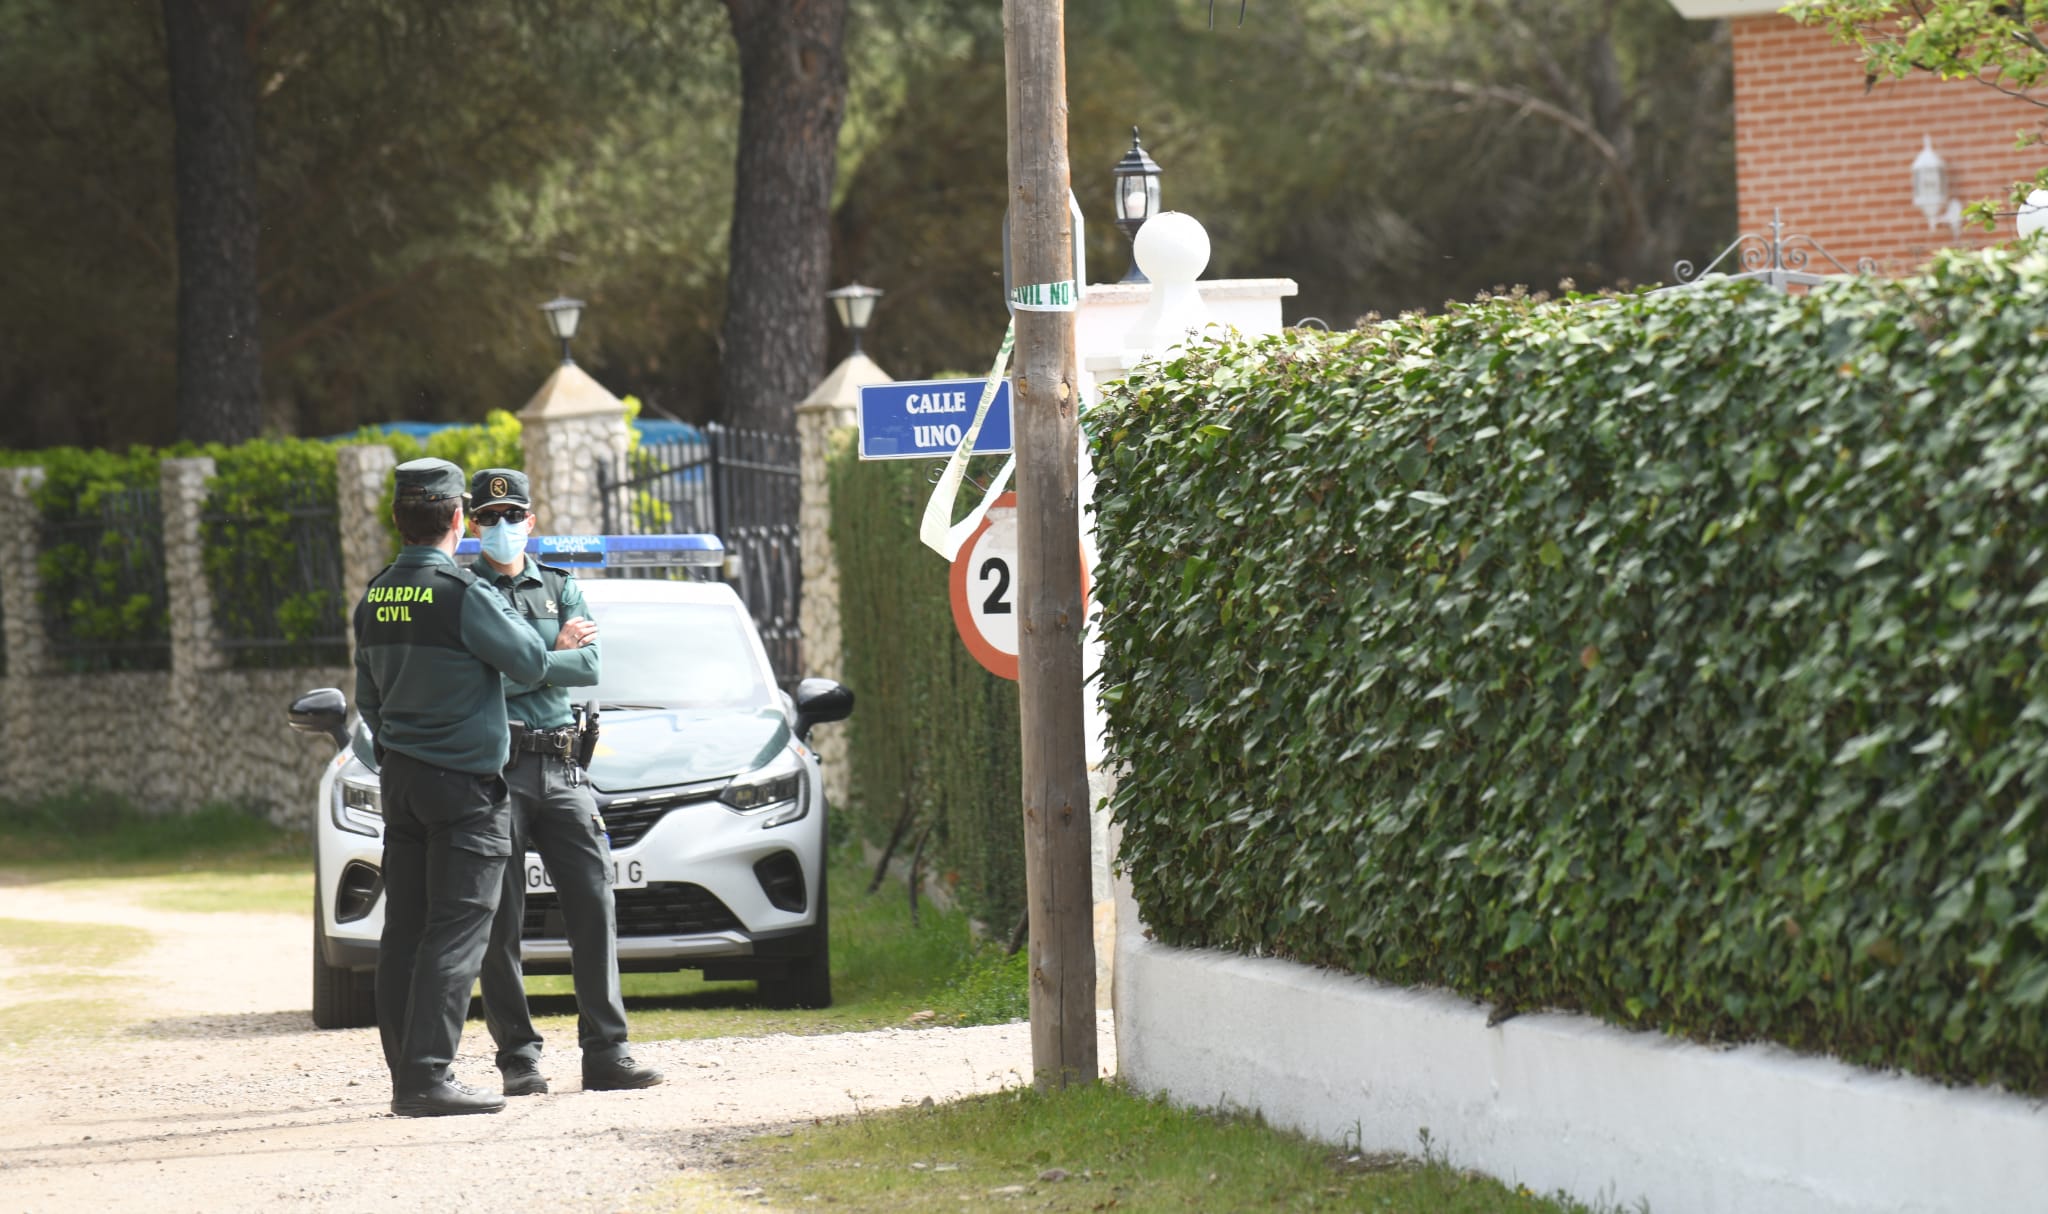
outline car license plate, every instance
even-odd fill
[[[612,884],[614,888],[625,889],[645,888],[647,882],[642,862],[636,859],[622,860],[614,858],[612,862],[614,872]],[[525,862],[527,892],[555,892],[555,885],[545,865],[536,857],[529,855]]]

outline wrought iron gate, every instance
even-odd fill
[[[735,429],[713,424],[705,428],[705,441],[643,445],[634,452],[626,469],[602,461],[597,471],[606,534],[643,534],[706,532],[718,535],[740,563],[735,588],[753,616],[779,680],[788,686],[801,677],[798,614],[801,586],[799,546],[800,449],[795,436]]]

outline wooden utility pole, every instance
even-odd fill
[[[1062,0],[1005,0],[1009,202],[1015,318],[1015,435],[1018,517],[1019,680],[1030,968],[1030,1006],[1035,1084],[1042,1089],[1094,1082],[1097,1072],[1090,815],[1084,733],[1077,412],[1079,403],[1073,307],[1082,284],[1069,282],[1074,275]]]

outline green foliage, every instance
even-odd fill
[[[39,596],[57,665],[73,670],[162,669],[169,665],[169,633],[159,507],[160,452],[138,447],[122,452],[60,448],[34,453],[46,476],[35,497],[43,520],[38,564]]]
[[[289,439],[254,441],[218,451],[202,528],[202,561],[212,595],[215,627],[237,666],[345,664],[347,613],[352,601],[341,581],[335,450],[330,443]]]
[[[256,200],[265,247],[261,307],[267,428],[317,436],[384,419],[466,420],[531,393],[555,349],[534,305],[562,291],[594,301],[575,353],[602,380],[662,390],[670,401],[697,400],[712,382],[737,134],[736,56],[721,6],[674,0],[533,0],[511,5],[415,0],[331,0],[312,10],[251,21],[246,42],[261,145]],[[7,332],[36,334],[0,366],[0,443],[108,445],[171,439],[177,281],[172,119],[160,6],[117,0],[0,0],[0,143],[10,150],[10,173],[0,177],[0,253],[18,280],[42,285],[0,300]]]
[[[1029,1019],[1029,951],[1023,948],[1011,954],[990,944],[949,984],[946,1001],[952,1010],[953,1022],[962,1025],[979,1025],[1009,1023]]]
[[[430,435],[425,443],[405,433],[367,426],[348,441],[383,444],[391,448],[397,464],[424,457],[446,459],[464,470],[466,475],[487,467],[523,469],[522,424],[516,416],[506,410],[491,410],[481,424],[446,428]],[[396,482],[386,483],[379,507],[379,517],[391,539],[394,554],[401,544],[391,517]]]
[[[1925,0],[1907,5],[1885,0],[1793,0],[1784,10],[1797,21],[1830,27],[1839,41],[1857,48],[1870,79],[1900,79],[1920,71],[1944,80],[1981,82],[2036,105],[2048,105],[2030,92],[2048,75],[2048,45],[2038,32],[2048,23],[2048,0]],[[1968,218],[1988,231],[1995,230],[2000,213],[1996,201],[1975,202],[1968,210]],[[2013,184],[2005,201],[2018,207],[2033,189],[2048,186],[2048,168],[2030,179]],[[2043,136],[2038,128],[2019,133],[2022,147],[2040,143]]]
[[[1548,1199],[1427,1157],[1424,1161],[1343,1151],[1269,1125],[1260,1116],[1180,1108],[1163,1096],[1143,1097],[1112,1081],[1041,1092],[1024,1086],[924,1108],[858,1109],[857,1115],[738,1146],[740,1175],[778,1208],[800,1208],[819,1199],[839,1209],[912,1213],[1017,1207],[1060,1214],[1161,1214],[1191,1211],[1377,1211],[1383,1214],[1589,1214],[1588,1207],[1562,1196]],[[709,1208],[711,1204],[685,1201],[682,1208]]]
[[[918,523],[931,490],[924,461],[860,462],[849,430],[836,436],[830,460],[832,535],[840,570],[841,622],[847,684],[860,699],[849,725],[854,828],[867,841],[882,845],[905,823],[896,857],[907,860],[928,826],[923,864],[955,892],[964,907],[996,934],[1007,934],[1025,906],[1020,742],[1015,685],[984,672],[957,637],[949,606],[947,565],[917,539]]]
[[[1554,1005],[1711,1039],[1761,1038],[1941,1077],[2048,1091],[2048,652],[2048,355],[2035,330],[2048,299],[2048,253],[1944,253],[1920,278],[1846,281],[1789,299],[1746,286],[1561,305],[1507,298],[1342,334],[1289,333],[1254,343],[1207,348],[1145,369],[1089,416],[1097,454],[1106,697],[1125,862],[1147,923],[1167,942],[1258,951],[1461,992],[1512,1010]]]
[[[11,867],[82,864],[97,867],[174,862],[185,870],[202,861],[252,862],[273,855],[305,855],[304,837],[298,830],[286,831],[239,807],[217,804],[199,807],[188,813],[146,813],[118,794],[76,787],[24,801],[0,796],[0,853]]]

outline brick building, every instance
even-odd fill
[[[1894,271],[1920,262],[1936,247],[2005,241],[2015,234],[2010,215],[1991,233],[1965,226],[1957,237],[1947,222],[1931,223],[1913,201],[1913,163],[1929,143],[1946,164],[1951,194],[1965,204],[1988,198],[2003,203],[2012,182],[2032,177],[2048,158],[2048,147],[2015,149],[2015,134],[2038,128],[2048,112],[1972,81],[1939,81],[1926,74],[1867,86],[1855,48],[1837,44],[1827,28],[1797,24],[1776,11],[1785,0],[1670,0],[1688,19],[1728,19],[1733,49],[1736,159],[1740,231],[1766,232],[1774,209],[1781,211],[1787,231],[1808,234],[1846,264],[1868,255]]]

